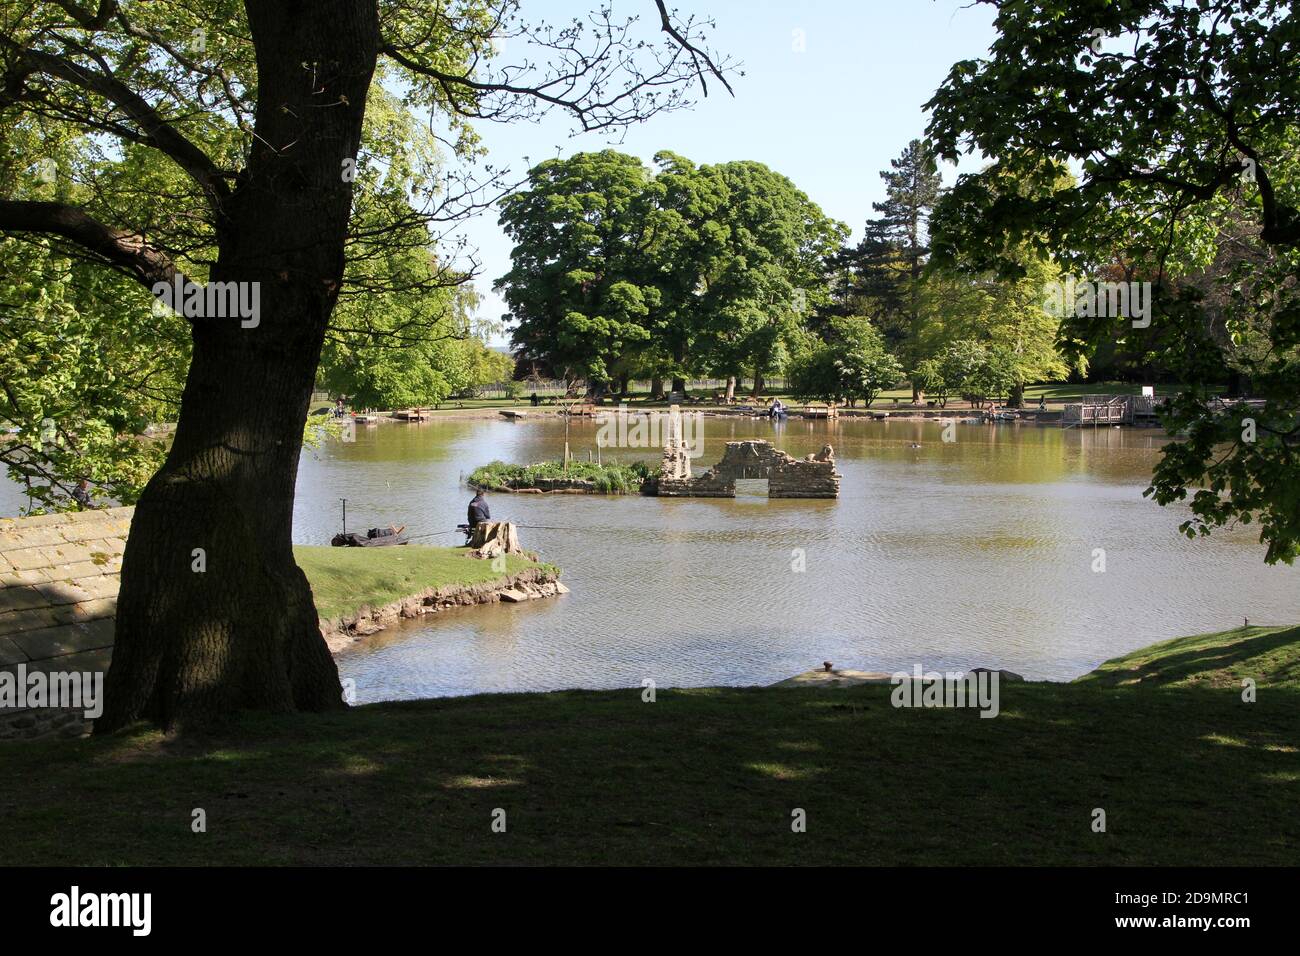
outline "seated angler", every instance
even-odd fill
[[[482,488],[476,488],[476,494],[469,504],[468,509],[468,523],[471,533],[476,525],[490,520],[490,510]]]

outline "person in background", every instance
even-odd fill
[[[468,524],[471,530],[480,523],[490,520],[490,510],[482,488],[476,488],[476,494],[469,504],[468,509]]]
[[[92,509],[93,505],[89,492],[89,482],[84,478],[79,480],[76,486],[72,492],[72,497],[76,500],[83,510]]]

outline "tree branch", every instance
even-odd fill
[[[450,111],[464,118],[506,120],[519,118],[511,108],[530,101],[564,109],[576,118],[584,131],[628,126],[658,113],[684,106],[682,88],[697,78],[708,96],[707,74],[716,78],[734,95],[725,73],[732,65],[725,60],[720,64],[691,39],[690,20],[684,27],[675,24],[663,0],[655,0],[662,32],[670,38],[659,51],[649,41],[637,41],[628,35],[637,17],[618,24],[610,19],[612,9],[606,5],[594,17],[596,47],[589,51],[580,50],[580,41],[593,33],[584,33],[580,22],[556,34],[544,25],[534,32],[519,32],[549,54],[544,73],[531,61],[505,67],[480,79],[474,76],[477,55],[462,69],[444,69],[437,58],[425,55],[430,43],[427,36],[387,39],[379,51],[413,73],[435,81]],[[641,54],[651,59],[644,69],[636,60]]]
[[[81,26],[87,30],[94,31],[102,30],[117,11],[119,6],[116,0],[100,0],[97,12],[93,14],[84,11],[75,4],[69,0],[56,0],[58,6],[70,15]]]
[[[7,38],[0,38],[0,42],[12,49],[23,66],[63,80],[83,90],[101,96],[121,109],[142,131],[145,142],[171,158],[195,180],[209,197],[215,200],[230,194],[224,174],[206,154],[165,119],[141,96],[110,73],[89,70],[70,60],[38,50],[23,49]]]
[[[21,201],[0,200],[0,232],[29,232],[56,235],[71,241],[95,254],[117,270],[135,279],[148,288],[159,282],[172,282],[179,271],[168,255],[148,244],[142,235],[109,227],[77,207],[55,202]]]
[[[707,97],[708,89],[703,70],[700,65],[701,59],[709,70],[734,98],[734,91],[720,69],[706,53],[700,50],[684,37],[673,24],[668,11],[663,0],[655,0],[661,19],[661,29],[690,54],[698,77],[701,82],[703,93]]]

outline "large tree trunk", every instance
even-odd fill
[[[114,653],[96,732],[110,732],[142,717],[168,729],[204,727],[237,710],[316,711],[344,707],[336,666],[320,635],[310,587],[291,554],[293,498],[303,429],[325,329],[341,283],[352,187],[342,164],[357,153],[366,96],[377,56],[378,30],[373,4],[351,0],[322,0],[309,12],[277,0],[248,0],[247,9],[258,52],[259,88],[255,148],[218,225],[219,255],[210,280],[259,283],[260,309],[255,327],[242,327],[239,318],[195,319],[193,354],[172,449],[138,502],[123,561]]]
[[[725,400],[729,404],[734,400],[736,385],[736,376],[728,376],[726,382]]]
[[[674,376],[672,380],[672,391],[679,394],[685,394],[686,390],[686,381],[684,377]]]
[[[757,397],[761,395],[765,385],[764,376],[761,371],[756,371],[754,377],[752,396]]]
[[[650,397],[653,399],[660,399],[664,397],[663,385],[662,378],[657,375],[652,378],[650,385]]]

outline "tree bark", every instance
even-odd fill
[[[736,387],[736,380],[735,376],[728,376],[726,382],[726,387],[725,400],[729,405],[734,399]]]
[[[1015,384],[1011,388],[1007,403],[1007,407],[1012,408],[1022,408],[1024,403],[1024,394],[1025,388],[1024,384]]]
[[[650,397],[653,399],[661,399],[664,395],[662,377],[656,376],[652,378],[650,385]]]
[[[685,394],[686,390],[686,381],[684,377],[674,376],[672,380],[672,391],[679,394]]]
[[[256,324],[245,328],[240,319],[206,316],[194,320],[192,357],[173,446],[137,504],[123,560],[113,660],[105,686],[105,709],[94,730],[105,734],[145,717],[169,730],[208,727],[237,710],[314,711],[344,708],[337,670],[319,631],[310,585],[292,557],[292,511],[302,434],[324,334],[341,283],[352,187],[341,173],[359,146],[366,97],[379,49],[375,5],[354,0],[320,0],[309,14],[278,0],[247,0],[249,24],[258,52],[259,88],[255,146],[218,223],[218,256],[210,281],[256,283],[260,301]]]
[[[765,384],[763,372],[755,371],[752,396],[757,397],[761,395]]]

